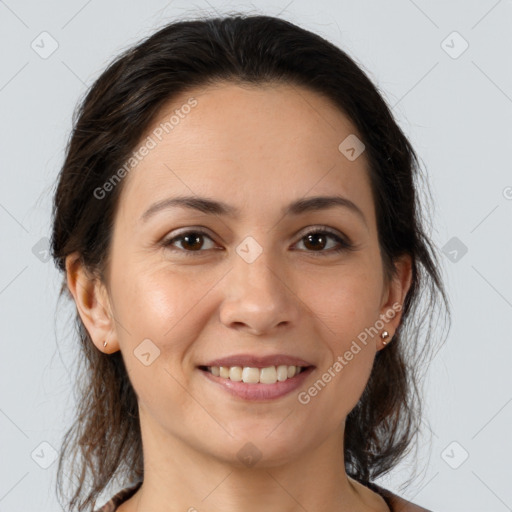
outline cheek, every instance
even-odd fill
[[[129,282],[125,281],[118,287],[117,310],[122,321],[126,321],[126,329],[131,335],[131,343],[136,343],[145,338],[150,338],[163,350],[178,346],[184,332],[192,333],[197,322],[197,315],[201,310],[201,300],[209,288],[213,287],[216,281],[214,276],[210,276],[206,279],[199,277],[192,279],[190,274],[186,275],[154,268],[151,272],[147,271],[133,272],[134,278]]]
[[[377,286],[378,278],[369,271],[354,272],[354,267],[345,267],[331,274],[336,277],[329,280],[316,280],[316,288],[310,287],[315,292],[309,295],[308,305],[316,318],[329,356],[323,362],[319,378],[329,389],[325,397],[329,403],[335,402],[343,405],[346,414],[355,406],[367,383],[373,364],[378,340],[379,330],[374,327],[379,317],[379,302],[381,289]]]
[[[215,315],[215,306],[210,293],[223,275],[216,272],[200,273],[196,270],[192,277],[192,272],[177,272],[168,268],[168,262],[166,267],[156,265],[151,271],[141,269],[132,273],[134,278],[122,288],[118,288],[118,317],[124,328],[118,329],[119,338],[128,373],[134,387],[143,400],[153,401],[154,389],[162,389],[167,399],[175,403],[185,403],[182,385],[188,387],[191,376],[190,370],[194,365],[194,344],[201,336],[202,331]],[[149,359],[150,363],[147,367],[144,363]]]
[[[183,389],[189,387],[191,347],[200,334],[212,311],[207,310],[208,302],[205,297],[205,286],[213,287],[218,280],[211,277],[192,279],[187,276],[160,270],[133,272],[134,277],[130,282],[118,283],[116,309],[122,327],[117,327],[121,349],[129,377],[141,405],[153,415],[164,421],[168,412],[169,404],[186,414],[197,414],[193,402]]]
[[[331,270],[328,276],[317,277],[302,284],[304,287],[301,295],[305,297],[305,301],[313,313],[324,325],[330,334],[329,338],[333,340],[332,345],[341,350],[350,339],[357,337],[378,320],[379,314],[379,305],[381,289],[378,285],[379,275],[372,275],[372,271],[367,267],[358,270],[354,265]]]

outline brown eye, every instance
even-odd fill
[[[320,233],[316,233],[312,234],[309,234],[304,237],[304,244],[306,248],[314,250],[319,249],[324,249],[327,244],[327,238],[324,234]]]
[[[202,234],[195,233],[191,232],[191,234],[186,234],[181,237],[182,242],[182,246],[189,249],[196,250],[201,248],[203,244]]]
[[[352,248],[352,244],[346,241],[336,234],[325,228],[321,229],[317,229],[310,232],[303,236],[301,240],[308,251],[309,252],[317,252],[322,254],[327,253],[327,254],[338,253]],[[336,241],[333,248],[332,244],[327,250],[323,250],[327,247],[329,239]]]
[[[305,234],[300,240],[304,245],[306,252],[319,253],[319,255],[329,255],[352,249],[353,245],[335,233],[326,228],[321,229],[319,228]],[[183,253],[187,256],[191,256],[195,253],[199,254],[215,246],[205,247],[205,240],[207,239],[214,244],[213,240],[206,232],[199,230],[189,230],[163,242],[163,245],[174,251]],[[334,240],[334,244],[328,242]],[[182,246],[176,246],[177,242]]]
[[[169,247],[173,250],[176,250],[173,246],[178,242],[182,246],[176,249],[186,253],[201,252],[205,252],[200,249],[203,249],[205,244],[204,242],[205,238],[213,242],[213,241],[205,232],[198,230],[190,230],[168,240],[163,242],[164,247]]]

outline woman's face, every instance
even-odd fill
[[[376,351],[383,348],[380,332],[387,330],[393,335],[399,322],[398,308],[408,287],[407,278],[388,287],[385,283],[365,153],[357,143],[355,127],[329,101],[305,89],[285,85],[245,87],[224,83],[186,92],[164,108],[136,148],[141,159],[126,177],[115,221],[108,275],[112,324],[103,337],[94,335],[98,348],[112,352],[119,346],[138,399],[143,432],[150,432],[162,442],[172,442],[225,461],[243,464],[247,454],[271,465],[298,457],[328,440],[342,437],[345,418],[360,398],[369,377]],[[291,369],[270,367],[292,366],[295,360],[310,368],[299,376],[272,384],[239,382],[209,373],[203,367],[221,359],[239,356],[246,359],[225,361],[226,366],[268,367],[265,371],[245,369],[244,378],[284,379]],[[158,202],[185,196],[193,198],[198,208],[176,205],[152,209]],[[308,203],[314,197],[345,197],[345,205],[319,201]],[[225,205],[229,212],[223,214],[220,207],[201,208],[200,199]],[[238,370],[226,370],[236,380]],[[337,237],[353,246],[349,251]],[[102,348],[105,337],[109,339],[108,349]],[[316,228],[322,233],[307,237]]]

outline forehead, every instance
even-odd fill
[[[119,215],[134,223],[149,205],[159,200],[178,195],[198,195],[218,198],[237,207],[249,215],[261,215],[260,207],[275,201],[277,210],[284,204],[305,196],[338,193],[348,197],[371,214],[373,209],[364,153],[353,162],[340,152],[339,146],[348,136],[359,135],[350,120],[329,100],[305,88],[284,84],[257,86],[220,83],[204,87],[191,89],[175,97],[162,108],[141,139],[134,152],[145,146],[150,148],[127,175],[119,207]]]

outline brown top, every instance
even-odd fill
[[[381,487],[374,483],[368,482],[366,486],[383,497],[384,500],[392,512],[433,512],[430,510],[422,507],[406,500],[388,490]]]
[[[429,510],[416,505],[373,483],[368,483],[366,486],[383,497],[384,500],[392,512],[433,512]],[[135,494],[143,482],[141,481],[134,485],[123,489],[116,494],[102,507],[94,512],[115,512],[119,506],[121,504]]]
[[[142,481],[141,481],[130,487],[125,488],[116,494],[102,507],[93,512],[113,512],[117,509],[119,505],[128,500],[139,488],[142,484]]]

